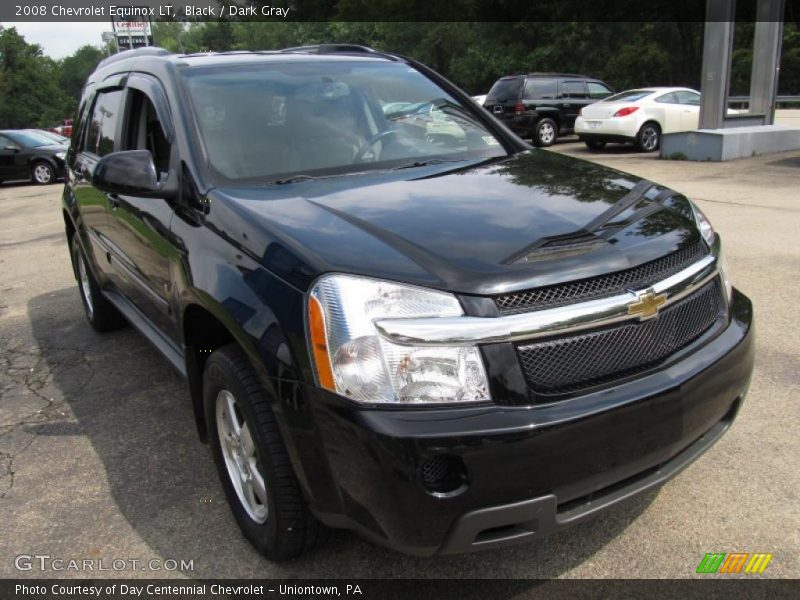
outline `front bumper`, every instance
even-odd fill
[[[573,524],[669,479],[712,445],[731,424],[748,389],[753,363],[752,307],[748,299],[735,290],[728,327],[685,358],[638,379],[605,390],[547,405],[518,407],[496,405],[432,409],[380,409],[360,407],[313,387],[304,388],[310,417],[300,432],[289,426],[290,445],[298,475],[313,511],[325,524],[355,530],[371,540],[410,554],[453,553],[500,546],[539,537]],[[452,495],[435,495],[423,483],[422,467],[426,460],[441,455],[452,457],[466,470],[465,485]]]

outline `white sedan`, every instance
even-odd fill
[[[611,96],[599,102],[584,107],[575,121],[575,132],[589,149],[597,150],[602,148],[609,142],[633,143],[641,151],[653,151],[658,149],[663,134],[697,129],[699,121],[700,93],[692,89],[680,87],[650,87],[626,91]]]

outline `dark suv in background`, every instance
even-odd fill
[[[501,77],[491,88],[484,103],[484,107],[503,122],[520,137],[531,138],[537,146],[551,146],[559,136],[573,133],[574,123],[582,108],[607,97],[613,93],[612,89],[602,81],[581,75],[553,73],[531,73]]]

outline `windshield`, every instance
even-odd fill
[[[517,100],[524,82],[524,77],[521,76],[517,77],[500,79],[495,83],[487,94],[486,101],[496,101],[503,102],[511,100]]]
[[[348,61],[314,62],[297,61],[235,68],[188,69],[183,73],[211,171],[227,180],[283,180],[297,175],[314,176],[362,172],[367,170],[418,166],[431,162],[485,159],[506,155],[503,147],[471,111],[416,70],[404,64]]]
[[[608,97],[600,102],[635,102],[647,96],[651,95],[656,92],[650,90],[631,90],[623,92]]]
[[[6,135],[14,141],[24,147],[35,147],[52,145],[56,144],[55,140],[38,132],[27,132],[17,131],[15,132],[8,132]]]

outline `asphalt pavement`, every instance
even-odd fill
[[[298,560],[277,565],[262,559],[240,535],[227,507],[208,450],[196,437],[186,385],[166,362],[133,328],[103,335],[94,332],[85,322],[67,251],[60,208],[61,186],[0,185],[0,577],[91,576],[85,572],[15,568],[29,564],[20,554],[89,561],[110,568],[114,559],[127,561],[125,568],[94,573],[98,576],[143,577],[616,577],[691,578],[706,552],[773,552],[765,577],[800,577],[800,435],[800,332],[797,309],[800,292],[800,151],[723,163],[669,162],[616,145],[594,154],[576,142],[558,143],[551,151],[589,159],[663,183],[695,199],[721,233],[734,283],[754,300],[757,324],[757,364],[751,391],[736,423],[717,445],[666,486],[584,524],[541,541],[500,550],[451,557],[413,558],[374,546],[347,532],[336,532],[325,546]],[[172,559],[187,566],[173,570]]]

